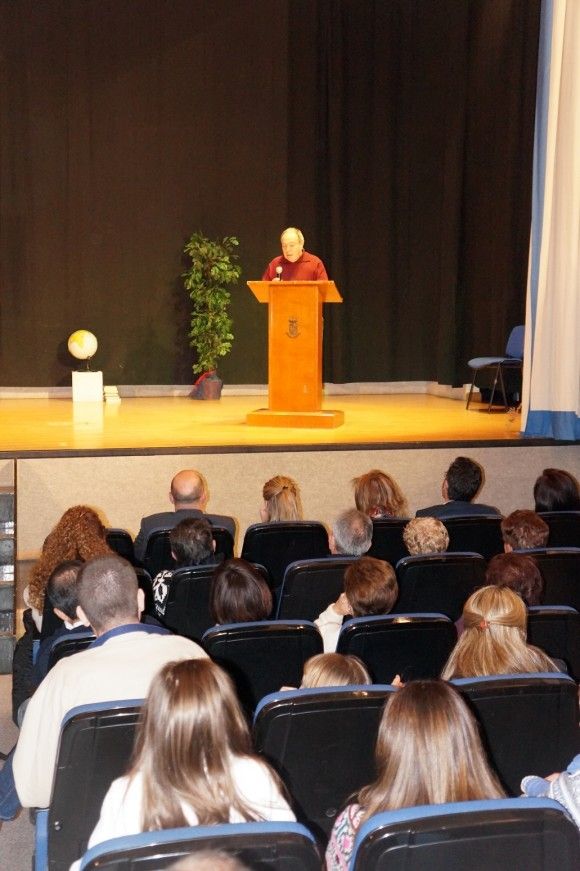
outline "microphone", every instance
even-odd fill
[[[276,268],[276,278],[273,280],[281,281],[282,273],[282,267],[283,266],[279,265]]]

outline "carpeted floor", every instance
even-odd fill
[[[34,828],[30,821],[28,810],[23,810],[15,820],[7,823],[0,823],[0,867],[5,871],[31,871],[34,845]],[[18,731],[11,719],[11,689],[12,679],[11,675],[0,675],[0,749],[4,754],[11,749],[16,741],[18,735]]]

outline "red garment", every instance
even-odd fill
[[[267,281],[271,281],[277,278],[276,267],[281,266],[283,270],[279,278],[283,281],[302,280],[306,281],[315,280],[328,280],[328,276],[324,265],[320,259],[314,255],[304,251],[299,259],[295,262],[290,262],[282,255],[275,258],[270,262],[265,271],[262,280]]]

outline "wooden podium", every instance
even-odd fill
[[[259,409],[247,415],[247,423],[251,425],[326,428],[334,428],[344,423],[344,412],[336,410],[322,410],[322,365],[323,303],[341,303],[342,299],[333,281],[249,281],[248,285],[259,302],[269,303],[269,406],[265,409]]]

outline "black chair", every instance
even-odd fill
[[[572,678],[563,674],[550,674],[523,674],[455,679],[451,681],[469,702],[481,725],[484,740],[490,760],[508,794],[515,796],[520,795],[521,778],[531,773],[542,776],[564,770],[579,749],[578,706],[577,686]]]
[[[120,556],[135,565],[134,541],[129,532],[123,529],[117,528],[110,528],[106,530],[106,539],[107,543],[112,550]]]
[[[464,603],[475,590],[485,585],[485,576],[486,564],[483,557],[475,553],[454,553],[449,552],[405,557],[397,565],[396,570],[399,587],[399,596],[392,613],[436,612],[444,614],[454,621],[461,616]]]
[[[515,868],[530,871],[571,871],[580,867],[580,849],[577,829],[557,802],[543,799],[503,799],[422,806],[377,814],[364,823],[357,834],[351,866],[352,871],[437,871],[465,869],[472,871],[511,871]]]
[[[263,822],[190,827],[143,833],[111,840],[95,846],[85,853],[81,866],[82,871],[156,871],[166,868],[187,855],[202,850],[217,850],[235,855],[249,868],[276,871],[320,871],[321,857],[314,837],[303,825],[289,822]]]
[[[88,628],[84,631],[76,631],[60,637],[56,638],[52,644],[49,656],[47,672],[62,659],[81,651],[87,648],[95,639],[95,635],[92,629]]]
[[[470,404],[474,387],[476,383],[477,373],[486,369],[493,371],[494,379],[489,402],[488,411],[491,411],[497,384],[499,378],[505,410],[508,411],[508,402],[506,394],[504,379],[504,370],[521,370],[523,365],[523,356],[525,329],[525,325],[518,325],[511,330],[503,356],[473,358],[468,361],[468,365],[473,371],[472,381],[466,405],[467,410]]]
[[[254,739],[257,750],[266,757],[283,779],[292,797],[298,818],[323,841],[327,840],[335,818],[350,796],[376,777],[374,752],[378,728],[385,702],[396,691],[392,686],[330,687],[278,693],[265,697],[259,704],[254,717]]]
[[[111,783],[126,771],[133,747],[135,728],[139,718],[142,700],[129,700],[80,706],[70,711],[63,721],[51,800],[49,808],[37,811],[36,822],[36,847],[35,868],[50,871],[68,871],[71,863],[84,853],[90,835],[98,820],[103,799]]]
[[[501,517],[496,515],[471,516],[447,518],[443,521],[448,531],[450,540],[448,552],[475,552],[488,560],[497,554],[504,552],[503,541],[501,531]]]
[[[203,645],[210,656],[230,674],[236,685],[240,700],[248,712],[253,713],[259,701],[265,696],[277,691],[283,686],[300,686],[304,664],[310,657],[323,651],[322,639],[316,627],[307,621],[289,621],[269,621],[229,624],[215,627],[206,632],[202,639]]]
[[[175,568],[175,563],[172,557],[169,536],[171,529],[158,529],[152,531],[147,540],[145,554],[143,561],[144,566],[153,579],[160,571]],[[222,527],[212,527],[212,534],[216,544],[215,553],[223,555],[224,559],[230,559],[233,555],[234,542],[230,532]]]
[[[278,522],[254,524],[248,527],[245,534],[241,556],[248,561],[261,564],[269,570],[271,588],[277,588],[281,586],[286,568],[294,561],[329,556],[328,536],[325,527],[319,522],[298,521],[294,522]]]
[[[454,624],[442,614],[407,614],[364,617],[350,619],[344,623],[338,638],[337,652],[358,656],[366,665],[375,683],[389,684],[398,673],[404,682],[414,679],[438,678],[457,640],[457,632]]]
[[[385,560],[395,566],[398,561],[409,554],[403,540],[403,531],[410,518],[385,518],[373,520],[373,533],[371,547],[366,555]]]
[[[548,525],[550,530],[548,542],[548,547],[580,547],[580,511],[554,511],[552,512],[540,512],[539,515]]]
[[[580,548],[535,548],[529,550],[515,551],[527,554],[535,559],[538,565],[544,581],[543,604],[567,605],[580,611]]]
[[[333,556],[319,559],[297,561],[290,564],[286,570],[281,591],[277,614],[277,619],[301,619],[313,621],[333,602],[340,596],[344,588],[344,572],[349,565],[357,561],[358,557]]]
[[[551,657],[559,659],[565,663],[569,673],[576,681],[580,681],[580,613],[574,609],[566,606],[533,606],[528,608],[527,635],[528,643],[539,647]]]

